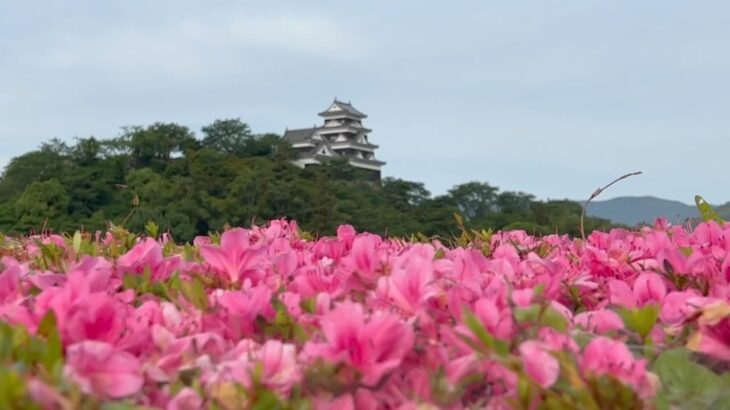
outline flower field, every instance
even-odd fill
[[[594,232],[584,240],[555,235],[536,238],[521,231],[464,233],[454,245],[424,238],[408,240],[385,239],[341,225],[335,237],[309,238],[292,222],[277,220],[261,227],[231,229],[219,235],[196,238],[193,245],[177,245],[167,235],[138,237],[117,227],[107,234],[3,238],[0,248],[0,408],[98,409],[164,408],[173,410],[210,408],[373,409],[512,409],[725,408],[730,401],[730,303],[730,227],[710,220],[690,230],[658,221],[654,227],[633,231]]]

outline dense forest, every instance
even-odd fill
[[[418,233],[451,237],[457,229],[453,215],[458,212],[470,228],[525,229],[536,234],[559,233],[578,234],[581,205],[571,201],[539,201],[527,193],[504,191],[483,182],[470,182],[455,186],[446,195],[432,196],[422,183],[387,177],[379,183],[373,183],[346,162],[334,161],[320,167],[301,169],[289,164],[294,155],[291,147],[276,134],[254,134],[241,119],[225,119],[202,127],[200,139],[189,128],[173,123],[156,123],[146,127],[125,127],[119,136],[111,139],[77,138],[72,145],[56,139],[43,144],[36,150],[11,159],[0,180],[0,231],[12,234],[45,231],[66,232],[81,228],[92,231],[108,228],[110,222],[140,232],[148,221],[153,221],[179,241],[189,241],[196,235],[223,230],[226,225],[244,226],[282,217],[297,220],[302,228],[316,234],[329,234],[342,223],[353,224],[357,229],[393,236],[402,236]],[[586,222],[587,230],[608,227],[608,221],[589,218]]]

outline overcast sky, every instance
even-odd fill
[[[114,137],[122,126],[168,121],[184,124],[195,131],[218,118],[242,117],[257,132],[278,132],[321,122],[317,115],[337,96],[369,115],[365,125],[374,130],[369,139],[380,146],[376,156],[387,162],[384,174],[424,182],[433,193],[443,193],[455,184],[474,180],[485,181],[502,189],[527,191],[541,198],[584,198],[600,185],[624,173],[639,170],[645,173],[613,187],[605,196],[650,195],[690,202],[698,192],[715,204],[730,200],[730,114],[730,1],[435,1],[113,1],[1,0],[0,5],[0,165],[54,137],[70,141],[76,136]]]

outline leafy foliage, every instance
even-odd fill
[[[226,409],[251,408],[312,409],[360,405],[398,407],[553,409],[653,409],[728,408],[730,345],[730,306],[724,293],[729,280],[725,269],[730,225],[709,221],[691,231],[662,224],[636,231],[594,232],[585,240],[552,235],[537,238],[522,231],[470,230],[461,214],[453,214],[460,235],[451,246],[418,234],[407,240],[356,232],[351,225],[338,226],[337,235],[314,238],[300,230],[296,222],[282,220],[198,238],[193,244],[175,244],[154,221],[145,223],[146,236],[139,236],[117,225],[97,236],[77,230],[74,234],[0,238],[0,408],[80,408],[84,409],[201,408]],[[149,184],[166,184],[157,174],[144,167],[132,172],[128,182],[141,195]],[[673,266],[690,278],[677,287],[667,272]],[[684,269],[690,258],[703,266],[701,272]],[[420,191],[417,186],[400,183],[398,192]],[[642,263],[655,269],[636,274]]]
[[[693,360],[690,352],[682,348],[678,348],[663,352],[654,363],[653,371],[659,376],[663,384],[662,398],[667,404],[679,409],[697,409],[702,408],[711,409],[730,409],[730,379],[723,377]]]
[[[162,232],[169,232],[179,241],[190,241],[195,236],[223,230],[226,225],[250,225],[252,221],[285,217],[298,220],[304,229],[320,235],[333,233],[338,224],[347,223],[365,231],[402,237],[417,233],[430,237],[452,238],[454,233],[452,216],[454,212],[462,213],[467,229],[523,229],[536,234],[564,233],[577,234],[581,206],[571,201],[542,202],[525,193],[504,192],[484,182],[469,182],[455,186],[445,195],[432,196],[422,183],[389,177],[377,184],[370,176],[342,161],[334,161],[315,168],[299,169],[289,162],[295,157],[292,147],[275,134],[254,134],[245,122],[237,118],[218,120],[202,128],[202,139],[198,139],[189,128],[173,123],[155,123],[146,127],[124,127],[120,136],[111,139],[79,138],[71,145],[56,139],[46,142],[37,150],[12,159],[0,179],[0,231],[10,233],[74,230],[81,226],[88,231],[103,230],[111,222],[141,232],[149,221],[154,221]],[[590,229],[610,226],[607,221],[591,219],[587,223]]]

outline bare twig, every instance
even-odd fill
[[[132,203],[133,206],[131,210],[124,219],[124,220],[118,225],[123,227],[126,223],[133,215],[136,211],[139,206],[140,202],[139,196],[135,195],[133,198]]]
[[[131,210],[124,219],[118,226],[119,226],[123,227],[126,223],[132,216],[135,212],[136,211],[136,207],[134,208],[131,209]]]
[[[585,242],[586,237],[584,227],[584,221],[587,208],[590,201],[594,199],[611,186],[620,181],[629,177],[642,174],[642,171],[636,171],[621,176],[603,187],[596,189],[586,201],[583,206],[580,221],[580,230],[582,238]]]

